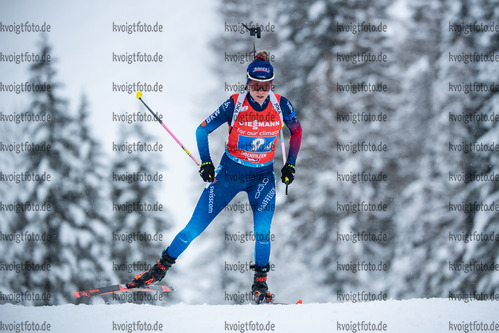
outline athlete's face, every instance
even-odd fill
[[[262,82],[250,80],[248,84],[249,90],[250,90],[250,94],[257,103],[262,104],[268,96],[270,89],[271,91],[272,83],[273,81]]]

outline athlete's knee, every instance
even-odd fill
[[[200,232],[195,229],[197,228],[187,227],[180,231],[178,235],[178,236],[181,241],[185,243],[189,243],[193,241],[198,235],[199,237]]]
[[[267,243],[271,241],[271,238],[270,229],[265,227],[258,227],[260,228],[255,228],[254,232],[255,234],[255,239],[257,243]]]

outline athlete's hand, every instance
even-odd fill
[[[281,170],[281,179],[284,184],[288,185],[292,183],[294,179],[295,168],[293,165],[286,163]]]
[[[202,164],[199,171],[200,176],[202,177],[205,182],[212,182],[214,179],[215,169],[213,164],[210,160],[210,162],[206,162],[202,163]]]

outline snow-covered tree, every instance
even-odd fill
[[[164,171],[164,166],[159,157],[161,153],[144,152],[135,152],[131,154],[124,152],[115,152],[109,171],[107,179],[111,180],[111,200],[109,208],[112,213],[109,218],[109,225],[112,231],[111,256],[114,270],[120,282],[124,283],[132,280],[135,275],[148,269],[157,262],[165,245],[166,239],[165,234],[169,230],[171,222],[167,211],[168,203],[158,194],[161,184],[167,181]],[[136,123],[132,125],[121,125],[119,142],[132,142],[137,141],[152,142],[153,137],[146,133],[142,125]],[[129,300],[138,303],[150,303],[150,298],[137,295]],[[142,206],[130,206],[139,202]],[[175,274],[174,269],[168,275]]]
[[[4,283],[14,292],[28,291],[51,295],[42,304],[62,304],[73,298],[73,291],[87,288],[99,279],[106,280],[112,277],[102,264],[109,256],[109,242],[105,242],[108,229],[101,213],[100,185],[102,178],[99,172],[98,151],[95,141],[91,139],[86,121],[87,110],[84,101],[78,113],[70,110],[67,101],[59,96],[58,92],[61,84],[56,81],[53,62],[42,62],[31,65],[32,83],[49,88],[33,93],[33,99],[29,111],[35,114],[50,114],[50,121],[31,123],[23,138],[36,148],[23,153],[23,169],[38,174],[49,174],[51,179],[41,182],[26,182],[25,187],[16,199],[20,203],[28,203],[32,209],[22,209],[13,220],[13,231],[49,235],[51,241],[39,242],[21,242],[10,251],[9,259],[18,263],[25,262],[32,264],[33,269],[24,269],[17,273],[5,275]],[[40,54],[51,54],[51,47],[43,40]]]
[[[493,94],[455,92],[451,85],[461,85],[471,79],[479,81],[493,81],[494,76],[491,64],[456,61],[451,60],[457,55],[467,54],[472,50],[487,53],[496,48],[489,38],[484,39],[481,34],[458,34],[450,26],[464,22],[485,21],[493,17],[493,11],[486,11],[491,5],[485,2],[471,8],[467,1],[437,3],[429,1],[409,4],[411,18],[407,26],[409,33],[400,53],[401,60],[407,69],[408,77],[403,83],[403,93],[405,100],[396,120],[397,124],[407,124],[407,131],[396,134],[406,151],[397,162],[400,178],[406,180],[406,188],[402,190],[395,218],[397,229],[397,240],[394,247],[396,260],[390,280],[391,290],[395,297],[448,297],[450,293],[458,293],[477,291],[490,292],[498,282],[492,272],[475,272],[470,274],[455,270],[453,265],[484,258],[489,261],[495,259],[497,250],[495,242],[471,242],[455,239],[475,231],[490,232],[496,214],[489,212],[458,211],[450,207],[468,202],[493,202],[494,182],[464,181],[465,176],[480,174],[492,174],[494,154],[456,151],[449,146],[477,142],[490,143],[497,134],[497,128],[493,122],[464,121],[463,115],[480,114],[491,114]]]

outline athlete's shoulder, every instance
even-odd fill
[[[224,111],[232,107],[232,109],[235,104],[233,96],[235,95],[231,95],[220,107],[220,109],[223,109]]]
[[[287,98],[280,94],[278,94],[274,92],[272,92],[273,94],[279,102],[281,105],[285,103],[289,103],[291,106],[291,104]]]
[[[283,112],[284,120],[295,119],[296,117],[295,110],[291,102],[285,97],[284,96],[275,94],[275,95],[281,97],[278,99],[282,112]]]

